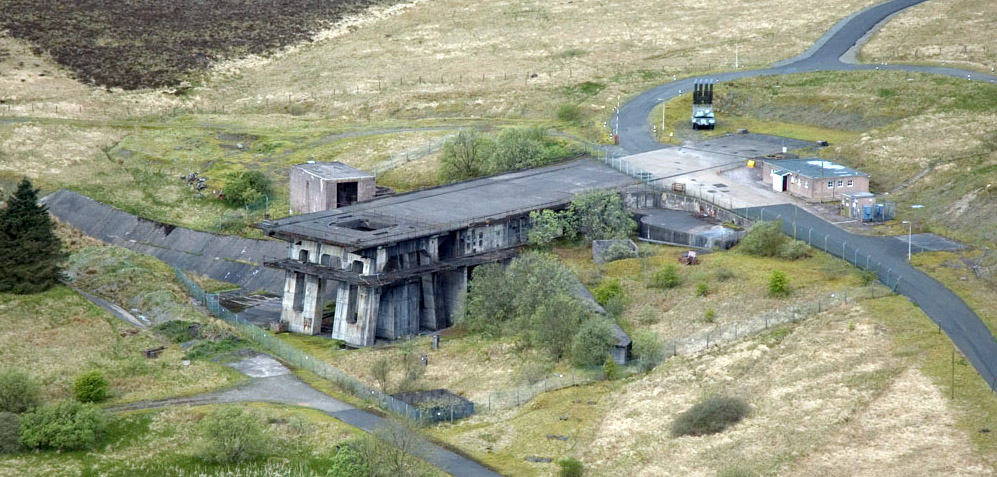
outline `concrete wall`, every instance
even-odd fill
[[[264,290],[276,294],[283,293],[285,286],[285,272],[263,267],[264,257],[280,257],[287,253],[287,243],[282,241],[252,239],[197,231],[140,218],[68,190],[60,190],[42,199],[54,216],[87,234],[104,242],[156,257],[173,266],[218,280],[233,283],[248,291]]]

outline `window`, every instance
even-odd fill
[[[804,182],[804,186],[807,190],[809,187],[809,181],[807,180],[805,181]]]
[[[854,180],[851,179],[847,180],[847,187],[853,187],[853,181]]]
[[[843,183],[843,181],[842,180],[838,180],[837,183],[837,187],[842,187]]]
[[[829,188],[833,188],[834,185],[834,181],[832,180],[833,181],[828,181],[827,186]]]

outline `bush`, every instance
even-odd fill
[[[44,406],[22,416],[20,421],[20,442],[30,448],[65,450],[85,449],[94,445],[102,435],[106,426],[102,413],[91,405],[69,400],[50,405]]]
[[[756,222],[745,236],[741,240],[737,248],[741,251],[750,255],[765,257],[770,257],[777,256],[779,252],[779,247],[787,240],[786,236],[781,233],[781,221],[771,221],[767,222]]]
[[[573,458],[566,458],[558,461],[559,470],[558,475],[561,477],[580,477],[583,475],[584,469],[583,463],[577,459]]]
[[[660,339],[656,333],[649,331],[640,331],[633,335],[633,353],[635,357],[640,359],[640,364],[644,371],[648,371],[652,369],[664,359],[665,352]]]
[[[254,413],[244,411],[238,407],[232,406],[224,406],[216,409],[199,423],[199,432],[201,441],[196,450],[199,457],[210,462],[225,464],[237,463],[254,460],[265,455],[272,443],[269,435],[260,417]]]
[[[859,278],[862,285],[866,286],[870,285],[879,279],[877,275],[874,271],[866,270],[859,272]]]
[[[196,322],[181,320],[173,320],[157,325],[152,330],[161,335],[169,341],[175,343],[182,343],[197,338],[196,333],[193,332]]]
[[[576,104],[570,103],[562,103],[558,108],[556,114],[559,120],[570,123],[580,123],[582,116],[582,111]]]
[[[20,433],[20,420],[18,415],[11,412],[4,411],[0,413],[0,454],[7,454],[17,452],[21,450],[21,444],[19,439]]]
[[[769,282],[769,295],[775,297],[785,297],[789,295],[789,280],[784,272],[776,270],[772,272]]]
[[[74,395],[77,400],[84,403],[90,403],[102,401],[106,398],[109,383],[100,370],[92,370],[79,375],[75,379],[73,386]]]
[[[750,411],[750,407],[743,399],[731,397],[714,396],[696,405],[679,415],[673,423],[671,430],[673,436],[697,436],[718,433],[743,419]]]
[[[623,296],[618,295],[610,298],[606,302],[603,306],[609,316],[613,318],[619,317],[624,312],[626,307],[626,303]]]
[[[810,254],[810,246],[804,242],[797,240],[788,240],[779,245],[777,253],[780,258],[791,260],[796,260],[808,257]]]
[[[704,320],[708,323],[714,323],[716,319],[716,313],[713,307],[712,306],[708,307],[707,307],[704,313]]]
[[[262,171],[254,170],[250,170],[241,173],[229,178],[223,189],[224,198],[227,203],[237,206],[243,206],[255,204],[261,201],[273,193],[273,186],[272,182]]]
[[[697,284],[695,291],[695,295],[701,297],[706,297],[709,293],[709,286],[705,283],[701,283],[703,282]]]
[[[682,280],[678,267],[674,264],[669,264],[664,266],[655,273],[652,279],[652,286],[660,288],[675,288],[681,284]]]
[[[595,300],[601,305],[605,305],[610,299],[617,298],[623,298],[624,293],[619,278],[611,278],[605,280],[597,286],[593,293]]]
[[[637,225],[630,213],[626,211],[622,198],[618,193],[611,191],[592,191],[575,196],[565,214],[575,233],[582,236],[586,241],[616,239],[626,239],[636,231]]]
[[[27,374],[20,370],[13,368],[7,368],[0,372],[0,412],[8,412],[17,414],[25,412],[40,405],[40,388]]]
[[[331,460],[328,470],[329,475],[336,476],[357,476],[370,475],[371,471],[369,464],[358,450],[356,442],[349,441],[338,446],[336,452]]]
[[[603,365],[603,369],[606,380],[614,380],[619,378],[621,374],[620,365],[616,362],[611,354],[607,354]]]
[[[387,391],[390,379],[391,369],[391,362],[387,357],[382,357],[373,362],[370,369],[371,376],[374,378],[383,393],[387,393]]]
[[[615,334],[612,325],[607,319],[593,318],[585,322],[574,337],[572,347],[572,359],[578,366],[594,366],[602,363],[606,356],[612,352],[616,342]]]
[[[442,182],[449,182],[469,179],[483,175],[489,172],[495,147],[494,141],[475,132],[460,131],[455,137],[445,140],[440,155],[439,177]]]

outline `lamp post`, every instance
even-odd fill
[[[903,224],[907,224],[909,225],[908,248],[908,262],[911,262],[912,248],[912,221],[902,221]]]
[[[664,134],[665,130],[665,120],[666,104],[667,98],[657,98],[658,101],[661,102],[662,110],[661,128],[659,137]]]

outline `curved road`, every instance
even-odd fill
[[[663,148],[651,133],[648,117],[652,109],[661,102],[690,91],[696,81],[709,80],[720,82],[750,77],[784,75],[818,71],[898,70],[942,75],[988,81],[997,83],[997,77],[979,72],[932,66],[853,64],[843,62],[841,58],[864,37],[890,16],[902,10],[927,0],[893,0],[866,9],[839,22],[810,49],[801,55],[768,69],[737,71],[692,77],[663,84],[642,93],[621,107],[618,117],[618,131],[621,148],[631,155]]]
[[[980,319],[957,295],[940,283],[906,262],[907,243],[891,238],[853,235],[819,218],[788,204],[780,206],[749,209],[740,211],[756,218],[764,212],[764,219],[796,217],[797,233],[805,229],[808,236],[816,238],[810,244],[864,268],[875,270],[882,281],[917,304],[950,338],[992,388],[997,390],[997,344],[992,333]],[[892,15],[927,0],[892,0],[866,9],[842,20],[804,53],[767,69],[729,72],[688,78],[663,84],[644,92],[621,107],[618,118],[619,146],[628,153],[635,154],[664,148],[652,136],[648,121],[651,110],[659,103],[691,90],[695,81],[706,80],[717,82],[760,76],[784,75],[816,71],[898,70],[950,76],[997,83],[997,77],[979,72],[940,67],[907,65],[879,65],[847,63],[841,59]],[[792,236],[792,223],[784,219],[784,232]]]

